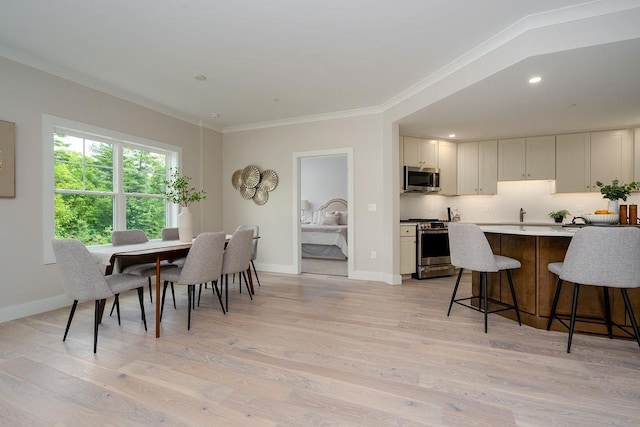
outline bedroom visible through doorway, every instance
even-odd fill
[[[301,273],[343,276],[348,277],[348,226],[349,222],[348,211],[348,156],[345,154],[304,157],[300,159],[300,202],[301,210],[300,215],[301,231],[300,235]]]

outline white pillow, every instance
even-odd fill
[[[320,220],[320,211],[314,211],[312,215],[312,224],[319,224]]]
[[[348,223],[348,211],[334,211],[339,215],[338,220],[338,225],[347,225]]]
[[[338,225],[338,216],[327,212],[325,215],[321,217],[321,220],[320,225]]]

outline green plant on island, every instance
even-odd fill
[[[178,168],[172,171],[170,179],[165,181],[165,197],[171,202],[180,206],[187,207],[194,202],[200,201],[206,198],[206,192],[203,190],[198,190],[189,184],[191,177],[184,175],[180,175]]]
[[[627,184],[621,183],[618,179],[614,179],[611,184],[606,185],[599,181],[596,181],[596,185],[600,188],[600,191],[604,198],[612,201],[616,201],[621,199],[625,202],[632,191],[640,189],[640,182],[631,182]]]
[[[569,211],[565,209],[561,210],[555,211],[553,211],[549,213],[549,216],[554,219],[559,219],[557,218],[563,219],[569,215],[571,215]]]

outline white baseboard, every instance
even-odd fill
[[[60,296],[34,301],[27,303],[8,307],[0,308],[0,323],[3,322],[38,314],[49,311],[70,306],[73,302],[65,295],[60,295]]]

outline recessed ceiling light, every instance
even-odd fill
[[[456,134],[449,134],[449,138],[455,138],[456,136]]]
[[[195,76],[194,75],[194,79],[198,81],[204,81],[208,78],[204,75],[200,74]]]
[[[539,76],[534,76],[529,79],[529,83],[531,84],[535,84],[540,82],[543,79]]]

